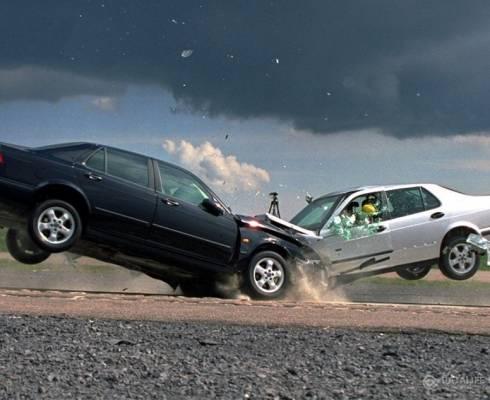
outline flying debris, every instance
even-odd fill
[[[226,134],[225,136],[225,140],[228,140],[229,138],[229,134]]]
[[[191,56],[193,54],[194,50],[190,49],[186,49],[181,52],[181,57],[183,58],[187,58]]]
[[[280,62],[279,58],[275,58],[275,63],[277,64],[281,63]]]

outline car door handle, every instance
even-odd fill
[[[176,201],[167,198],[163,198],[161,199],[162,203],[163,203],[169,206],[180,206],[180,203]]]
[[[441,212],[437,212],[431,215],[432,220],[433,219],[437,219],[442,218],[445,214]]]
[[[388,228],[385,226],[381,225],[377,227],[376,232],[380,233],[386,230]]]
[[[90,180],[99,182],[103,180],[103,178],[99,176],[92,173],[88,173],[84,175]]]

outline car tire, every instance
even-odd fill
[[[50,253],[39,247],[31,238],[27,232],[11,229],[9,229],[6,236],[6,247],[11,256],[17,261],[24,264],[33,265],[41,263],[49,258]]]
[[[432,267],[432,265],[414,265],[397,271],[395,272],[399,275],[398,276],[406,280],[418,280],[422,279],[427,276],[430,271]]]
[[[285,296],[291,284],[292,271],[288,262],[280,255],[272,251],[264,251],[258,253],[251,259],[248,267],[243,276],[244,280],[243,285],[243,289],[252,299],[278,299]]]
[[[46,251],[53,253],[58,253],[68,251],[78,240],[81,236],[83,228],[81,219],[77,209],[67,202],[60,200],[52,199],[37,205],[32,214],[29,223],[32,238],[37,245]]]
[[[451,239],[444,248],[441,255],[439,267],[441,271],[447,278],[455,280],[465,280],[470,278],[475,275],[478,270],[480,265],[481,257],[467,242],[466,237],[458,236]]]

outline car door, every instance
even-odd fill
[[[88,225],[89,229],[116,236],[129,238],[143,242],[147,237],[155,212],[157,195],[154,189],[153,171],[150,167],[152,162],[147,157],[110,148],[102,148],[97,151],[78,168],[78,178],[80,185],[88,198],[92,208],[92,213]]]
[[[444,234],[447,219],[441,203],[435,196],[426,189],[420,186],[391,190],[387,191],[388,206],[391,217],[390,223],[395,257],[399,265],[438,258],[440,249],[440,242]]]
[[[217,200],[209,189],[193,175],[179,168],[157,161],[156,165],[161,184],[158,193],[157,208],[149,239],[153,244],[178,253],[216,264],[227,264],[232,258],[237,245],[238,233],[238,228],[233,215],[223,208],[223,215],[214,215],[202,207],[203,199]]]
[[[336,274],[360,270],[368,270],[385,268],[391,265],[393,249],[392,245],[390,224],[384,220],[387,218],[385,213],[386,203],[384,192],[371,192],[360,195],[354,195],[346,201],[334,212],[327,229],[321,231],[323,239],[314,244],[318,251],[322,251],[331,260],[331,271]],[[375,197],[378,203],[376,207],[378,212],[373,220],[360,220],[368,217],[362,213],[362,206],[370,196]],[[348,210],[350,215],[353,210],[357,220],[348,225],[348,229],[336,229],[335,223],[343,218]]]

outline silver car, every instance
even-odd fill
[[[429,273],[431,266],[437,263],[445,276],[451,279],[464,280],[473,276],[478,270],[482,257],[467,241],[469,234],[490,235],[490,196],[476,196],[468,195],[433,184],[413,184],[363,187],[325,195],[313,201],[291,220],[290,228],[297,227],[297,231],[303,235],[317,252],[329,261],[328,273],[330,278],[338,278],[346,282],[365,276],[394,271],[406,279],[421,279]]]

